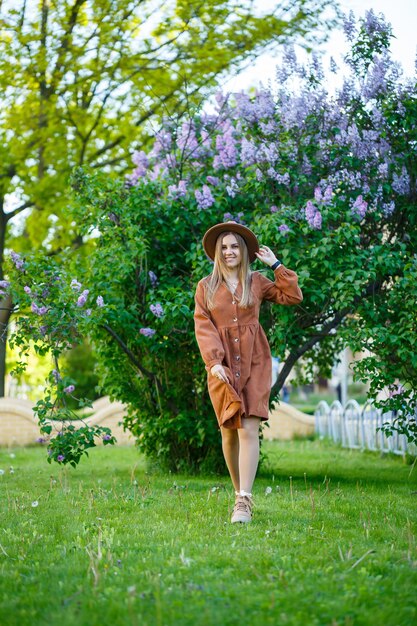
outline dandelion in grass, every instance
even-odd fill
[[[272,492],[272,488],[269,486],[267,486],[265,490],[265,495],[267,496],[271,494]]]
[[[33,501],[31,504],[32,508],[34,508],[38,507],[39,503],[37,500]]]
[[[4,475],[4,473],[5,473],[3,469],[0,469],[0,475]]]

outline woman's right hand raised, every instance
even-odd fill
[[[216,364],[211,368],[210,372],[212,376],[214,376],[220,380],[224,382],[229,382],[225,371],[223,366],[220,364]]]

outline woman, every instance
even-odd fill
[[[259,246],[256,236],[250,229],[233,221],[214,225],[203,237],[203,249],[214,263],[213,272],[198,283],[195,298],[195,332],[200,351],[208,373],[208,389],[221,431],[223,452],[236,495],[231,522],[250,522],[252,518],[252,488],[259,460],[259,428],[261,420],[268,420],[269,399],[271,380],[271,354],[265,333],[259,323],[259,312],[262,301],[267,300],[284,305],[297,304],[303,300],[296,273],[285,268],[267,246]],[[257,258],[274,270],[275,283],[260,273],[250,271],[250,264]]]

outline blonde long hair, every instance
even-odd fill
[[[241,262],[238,271],[238,277],[242,286],[242,292],[239,303],[240,308],[247,308],[253,305],[253,298],[251,288],[251,275],[249,257],[246,242],[238,233],[230,231],[222,233],[217,239],[215,248],[214,265],[213,270],[206,284],[206,304],[209,310],[215,309],[214,299],[218,289],[222,283],[226,278],[228,271],[223,255],[222,250],[223,238],[228,235],[232,235],[236,238],[241,254]]]

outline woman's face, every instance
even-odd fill
[[[232,234],[228,234],[223,237],[222,244],[222,253],[225,264],[228,269],[234,269],[238,267],[241,262],[241,252],[236,237]]]

